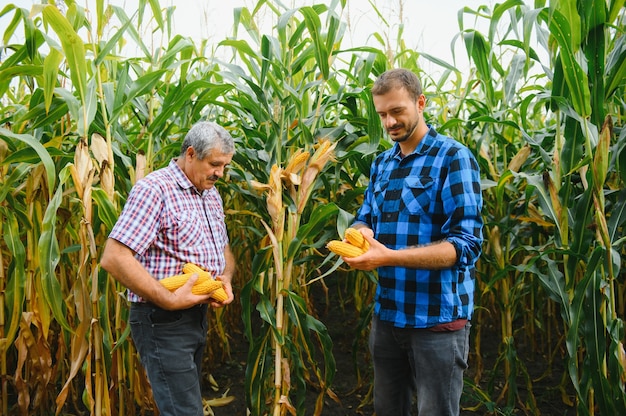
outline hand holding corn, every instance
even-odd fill
[[[360,231],[354,228],[348,228],[345,232],[345,241],[333,240],[327,243],[327,248],[334,253],[344,257],[357,257],[368,251],[370,247],[369,242],[364,237]]]
[[[192,289],[192,293],[199,295],[212,293],[211,297],[219,302],[222,302],[228,299],[228,297],[221,281],[214,279],[210,273],[191,263],[186,263],[183,268],[183,274],[168,277],[159,281],[159,282],[169,290],[173,291],[184,285],[193,274],[198,274],[198,278]]]

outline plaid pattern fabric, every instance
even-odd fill
[[[215,276],[223,272],[225,265],[224,250],[229,241],[224,220],[223,202],[218,192],[214,187],[199,193],[175,162],[171,161],[168,167],[154,172],[139,181],[132,189],[122,212],[109,237],[118,241],[135,251],[137,260],[158,280],[169,276],[182,273],[182,267],[187,262],[191,262],[209,271]],[[128,299],[132,302],[141,302],[141,298],[128,290]]]
[[[441,270],[412,269],[401,267],[382,267],[378,269],[379,280],[375,298],[375,312],[382,320],[390,322],[399,327],[426,328],[463,318],[471,319],[474,303],[474,265],[481,252],[482,237],[481,196],[479,167],[474,157],[466,147],[454,140],[439,134],[432,127],[412,154],[401,158],[399,144],[377,156],[371,168],[370,181],[364,197],[364,202],[354,222],[361,222],[372,228],[376,239],[388,247],[396,250],[433,243],[444,240],[451,242],[457,250],[458,262],[453,268]]]

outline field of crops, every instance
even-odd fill
[[[420,76],[427,98],[426,118],[438,131],[465,143],[476,156],[481,169],[485,244],[478,266],[476,304],[464,406],[479,415],[541,414],[626,415],[626,365],[624,321],[626,314],[626,44],[624,0],[538,0],[531,5],[519,0],[459,11],[461,15],[482,25],[459,27],[459,39],[473,68],[465,74],[443,60],[406,47],[400,26],[384,21],[374,36],[381,45],[344,47],[346,0],[287,9],[279,1],[267,0],[237,11],[233,36],[216,43],[171,34],[171,7],[163,7],[158,0],[140,1],[136,11],[98,1],[91,13],[70,0],[23,9],[10,4],[2,6],[0,18],[8,21],[0,48],[0,395],[0,415],[140,415],[154,409],[150,389],[129,336],[124,288],[99,267],[100,252],[134,182],[179,154],[181,138],[195,121],[208,118],[226,127],[236,139],[237,150],[226,179],[217,185],[225,204],[229,234],[238,266],[234,282],[237,302],[224,309],[211,312],[206,377],[222,363],[240,365],[245,404],[253,415],[324,414],[337,390],[354,400],[355,414],[371,405],[366,339],[377,275],[348,269],[326,250],[325,243],[341,235],[359,206],[374,156],[391,146],[374,111],[369,89],[376,77],[389,68],[406,67]],[[354,342],[348,345],[328,311],[340,312]],[[255,21],[260,14],[275,16],[273,30],[261,33]],[[149,45],[141,34],[148,28],[166,38],[160,46]],[[137,44],[137,56],[122,55],[128,42]],[[423,70],[426,64],[440,68],[436,76]],[[546,408],[546,391],[559,406]],[[16,31],[24,33],[24,42],[13,42]],[[216,406],[215,414],[230,414]],[[275,374],[276,361],[284,371]]]

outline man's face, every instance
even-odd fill
[[[385,94],[373,96],[373,100],[376,111],[380,117],[384,128],[394,142],[403,142],[409,139],[416,130],[421,118],[425,103],[425,99],[424,95],[420,95],[417,100],[412,99],[406,88],[394,88]]]
[[[215,148],[202,160],[198,159],[198,155],[192,147],[187,149],[185,157],[188,168],[185,172],[190,180],[196,187],[200,191],[207,190],[214,186],[217,181],[224,176],[225,170],[231,162],[233,155],[232,153],[222,153],[220,149]]]

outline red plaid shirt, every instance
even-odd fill
[[[191,262],[210,272],[215,276],[222,274],[225,266],[224,249],[229,242],[224,217],[223,203],[218,191],[214,187],[200,193],[175,162],[173,159],[168,167],[155,171],[139,181],[132,189],[122,212],[109,237],[118,241],[133,250],[137,259],[149,273],[159,280],[172,275],[181,274],[184,263]],[[141,302],[141,298],[129,290],[128,299],[132,302]]]

